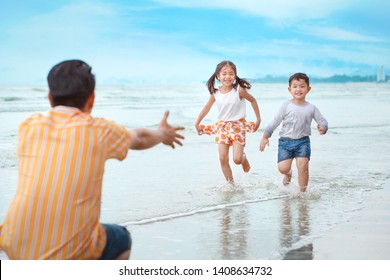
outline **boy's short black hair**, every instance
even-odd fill
[[[305,81],[308,87],[310,84],[310,80],[308,76],[304,73],[298,73],[300,72],[293,74],[289,79],[289,85],[290,87],[293,80],[297,80],[299,81],[301,79],[305,80]]]
[[[50,70],[47,78],[48,82],[49,90],[53,106],[61,105],[75,107],[81,109],[83,109],[89,97],[95,91],[95,77],[91,72],[92,68],[86,63],[80,60],[67,60],[57,64]]]

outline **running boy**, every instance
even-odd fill
[[[18,135],[18,164],[19,174],[17,190],[0,230],[0,248],[5,251],[10,259],[129,259],[132,238],[126,228],[112,224],[103,224],[99,222],[101,206],[102,185],[105,161],[111,158],[122,160],[126,157],[129,149],[148,149],[160,143],[173,147],[175,144],[182,145],[180,140],[185,138],[176,132],[184,128],[171,126],[167,123],[168,111],[164,116],[158,129],[152,130],[141,128],[129,130],[110,121],[91,116],[95,95],[95,79],[88,64],[79,60],[69,60],[55,65],[48,74],[49,93],[48,97],[52,108],[46,115],[36,114],[28,118],[20,125]]]
[[[283,184],[287,185],[291,182],[292,173],[291,168],[293,159],[295,159],[298,171],[298,181],[301,192],[305,192],[308,184],[309,176],[309,163],[311,152],[310,141],[312,119],[316,120],[318,132],[322,135],[326,134],[328,127],[328,122],[322,115],[316,106],[306,101],[306,97],[311,89],[308,76],[303,73],[296,73],[289,78],[289,85],[288,90],[292,96],[292,99],[284,102],[271,123],[265,129],[260,145],[260,151],[263,152],[266,145],[269,145],[269,139],[272,135],[275,129],[283,122],[279,140],[278,151],[278,168],[280,173],[284,175]]]

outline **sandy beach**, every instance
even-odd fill
[[[289,251],[275,259],[306,260],[390,260],[390,203],[390,182],[387,182],[383,187],[365,192],[365,198],[361,206],[348,221],[337,224],[327,232],[315,238],[312,243]],[[252,236],[249,232],[239,238],[232,238],[233,234],[243,230],[246,225],[240,224],[239,218],[234,222],[235,217],[239,217],[239,212],[244,210],[232,208],[228,210],[220,210],[230,212],[227,218],[233,228],[221,232],[223,242],[220,247],[216,246],[204,246],[208,238],[214,235],[214,230],[210,223],[206,226],[198,221],[198,217],[191,216],[152,225],[143,228],[146,232],[141,233],[136,229],[132,229],[133,236],[136,241],[132,255],[132,259],[152,259],[152,255],[148,255],[153,249],[166,250],[166,256],[169,260],[169,251],[181,250],[183,259],[258,259],[260,247],[256,246],[255,236],[262,233],[254,231]],[[168,241],[163,238],[156,238],[148,234],[158,231],[172,239]],[[257,213],[259,205],[255,204],[245,208]],[[189,242],[183,241],[183,236],[195,238]],[[161,246],[158,242],[166,243],[167,247]],[[280,231],[291,230],[291,228],[283,229],[283,224]],[[147,247],[143,246],[138,248],[138,244],[147,244]],[[187,227],[184,235],[182,227]],[[304,224],[305,220],[301,220],[299,224]],[[205,239],[198,239],[201,234]],[[159,251],[159,259],[163,255]],[[198,226],[199,233],[195,231]],[[306,229],[303,227],[303,235]],[[174,230],[178,228],[182,230]]]
[[[362,210],[357,213],[351,220],[344,224],[340,224],[323,237],[316,239],[313,245],[313,255],[315,260],[390,260],[390,182],[388,181],[383,188],[366,193],[367,199],[364,203]]]
[[[354,216],[348,221],[337,225],[322,236],[315,238],[313,243],[287,252],[282,259],[307,260],[390,260],[390,203],[390,182],[388,181],[382,188],[366,192],[365,197],[361,210],[356,211]],[[210,246],[208,251],[202,250],[209,236],[213,236],[215,227],[209,222],[214,220],[200,218],[195,215],[151,224],[146,227],[131,229],[134,242],[133,250],[131,259],[153,259],[154,256],[159,256],[155,259],[170,259],[170,254],[177,251],[185,260],[196,259],[232,259],[241,257],[245,259],[253,259],[253,246],[247,245],[245,240],[230,240],[228,232],[222,233],[225,243],[220,246]],[[240,218],[236,219],[231,217],[239,215],[240,209],[232,207],[228,210],[230,218],[226,217],[230,222],[230,231],[236,231],[244,230],[245,226]],[[222,209],[205,215],[218,215],[220,211],[227,211]],[[0,260],[8,259],[4,253],[0,251]],[[255,207],[251,210],[256,211],[257,205],[250,205]],[[154,235],[158,231],[161,235]],[[202,235],[205,239],[198,239]],[[192,242],[185,242],[186,238]],[[183,230],[184,225],[187,229]]]

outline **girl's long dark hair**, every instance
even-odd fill
[[[237,74],[237,70],[236,66],[233,62],[229,61],[221,61],[217,66],[214,73],[213,74],[209,79],[207,83],[207,87],[209,91],[210,94],[213,94],[219,89],[215,88],[215,81],[217,78],[218,73],[222,70],[223,67],[227,65],[231,66],[236,76],[236,80],[234,84],[233,85],[235,89],[236,89],[238,85],[239,85],[244,88],[249,89],[251,88],[251,84],[247,81],[244,79],[238,77]]]

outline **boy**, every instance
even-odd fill
[[[166,112],[157,131],[141,128],[129,130],[105,119],[95,118],[90,115],[94,102],[95,79],[88,64],[79,60],[68,60],[55,65],[48,74],[49,93],[48,97],[52,108],[47,115],[36,114],[26,120],[20,125],[18,135],[18,164],[19,174],[17,191],[11,203],[0,232],[0,248],[4,250],[10,259],[128,259],[130,255],[131,241],[130,233],[124,228],[118,225],[99,223],[103,174],[105,161],[111,158],[122,160],[126,157],[129,149],[147,149],[161,143],[175,148],[174,144],[182,145],[180,140],[185,138],[176,132],[184,127],[172,127],[167,123],[168,112]]]
[[[288,90],[292,96],[292,99],[284,102],[274,119],[265,129],[260,145],[260,151],[263,152],[267,144],[269,147],[269,139],[272,135],[274,131],[280,124],[283,120],[282,128],[280,132],[278,151],[278,168],[280,173],[284,175],[283,184],[287,185],[290,183],[292,175],[291,167],[293,159],[295,158],[298,171],[298,181],[301,192],[305,192],[308,184],[309,177],[309,173],[308,169],[311,152],[310,142],[311,128],[311,123],[313,119],[317,122],[317,129],[321,135],[327,134],[328,126],[328,122],[322,115],[316,106],[306,101],[306,97],[311,89],[308,76],[303,73],[296,73],[289,78],[289,85]]]

